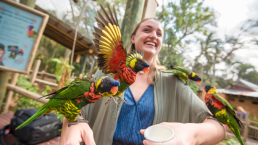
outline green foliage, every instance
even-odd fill
[[[235,138],[226,138],[226,139],[219,143],[218,145],[241,145],[237,139]]]
[[[43,97],[44,96],[50,93],[47,92],[50,91],[51,93],[52,89],[49,85],[46,85],[46,89],[42,92]]]
[[[56,67],[54,75],[55,73],[57,81],[58,82],[59,82],[64,72],[64,71],[68,71],[71,72],[74,68],[74,66],[70,66],[69,63],[69,59],[63,60],[57,58],[53,58],[52,60],[51,58],[51,61],[56,63]],[[69,83],[69,79],[66,83],[67,86]]]
[[[14,109],[14,111],[21,108],[38,108],[38,109],[44,104],[42,103],[37,101],[29,98],[25,96],[21,95],[19,95],[19,99],[15,101],[16,105]],[[34,93],[39,94],[36,92],[40,89],[37,87],[35,87],[30,83],[29,78],[24,75],[20,74],[18,79],[17,82],[17,86],[18,86]],[[46,85],[46,89],[42,92],[42,95],[46,95],[50,93],[52,90],[52,88],[48,85]],[[56,116],[58,118],[62,121],[63,115],[57,112],[58,111],[53,111],[53,112]]]
[[[22,108],[40,108],[43,103],[38,102],[32,99],[25,97],[27,96],[19,95],[19,99],[15,101],[16,105],[14,109],[15,110]],[[34,93],[38,94],[37,91],[40,88],[33,86],[25,75],[20,74],[18,79],[17,82],[17,86],[18,86],[27,90]]]

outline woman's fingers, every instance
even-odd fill
[[[84,141],[86,145],[96,145],[93,135],[93,133],[91,129],[87,123],[85,126],[84,124],[85,128],[83,131],[85,132],[82,134],[83,141]]]

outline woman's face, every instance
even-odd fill
[[[135,48],[136,50],[140,50],[144,52],[144,57],[154,57],[160,50],[162,45],[163,33],[163,29],[161,23],[153,19],[149,19],[141,23],[135,35],[132,35],[131,40],[132,43],[135,44]]]

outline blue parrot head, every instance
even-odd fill
[[[98,88],[102,94],[103,93],[108,92],[114,95],[115,94],[116,94],[118,90],[118,86],[120,86],[120,85],[119,81],[117,81],[112,78],[104,76],[104,77],[101,78],[101,81],[98,87]]]

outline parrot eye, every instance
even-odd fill
[[[143,61],[141,64],[142,65],[144,65]]]

